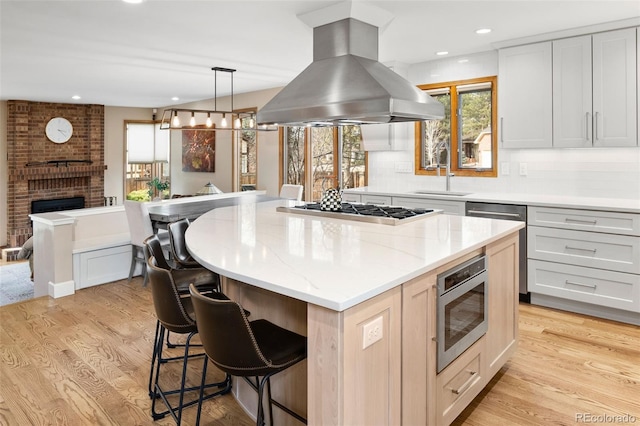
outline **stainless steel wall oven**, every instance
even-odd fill
[[[488,324],[488,275],[485,255],[473,258],[437,276],[437,373],[441,371],[481,337],[486,333]]]

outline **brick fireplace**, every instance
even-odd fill
[[[7,241],[10,247],[20,247],[32,233],[32,226],[29,217],[33,201],[58,199],[76,197],[84,197],[86,207],[95,207],[103,205],[104,199],[104,106],[50,103],[11,100],[7,104],[8,191],[7,196]],[[52,143],[45,135],[45,127],[48,121],[55,117],[63,117],[70,121],[73,126],[73,135],[68,142],[60,144]],[[47,164],[48,161],[73,160],[54,164]]]

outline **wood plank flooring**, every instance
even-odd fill
[[[58,299],[40,298],[0,308],[0,425],[173,425],[170,416],[155,422],[151,420],[147,385],[155,322],[150,292],[141,286],[141,278],[135,278],[130,285],[125,280],[81,290],[74,295]],[[578,416],[634,416],[636,425],[640,423],[640,327],[527,305],[520,305],[520,339],[518,351],[489,385],[455,421],[454,425],[568,425],[580,423]],[[252,420],[229,394],[205,402],[202,425],[251,425]],[[191,364],[189,382],[197,383],[202,363],[199,359]],[[178,381],[178,366],[174,364],[163,375],[167,382]],[[195,407],[184,410],[184,425],[194,424],[196,411]],[[222,373],[210,367],[211,380],[222,378]]]

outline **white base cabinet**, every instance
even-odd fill
[[[640,323],[640,214],[540,207],[530,206],[528,210],[528,289],[531,293],[531,302],[553,307],[558,307],[579,312],[634,323]],[[551,297],[565,301],[554,303]]]
[[[464,216],[465,214],[465,201],[458,201],[435,199],[416,198],[406,197],[393,197],[392,199],[394,205],[410,208],[420,208],[441,210],[446,214]]]

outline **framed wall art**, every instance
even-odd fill
[[[215,136],[216,132],[209,129],[201,129],[196,128],[182,131],[182,171],[187,172],[215,172]]]

